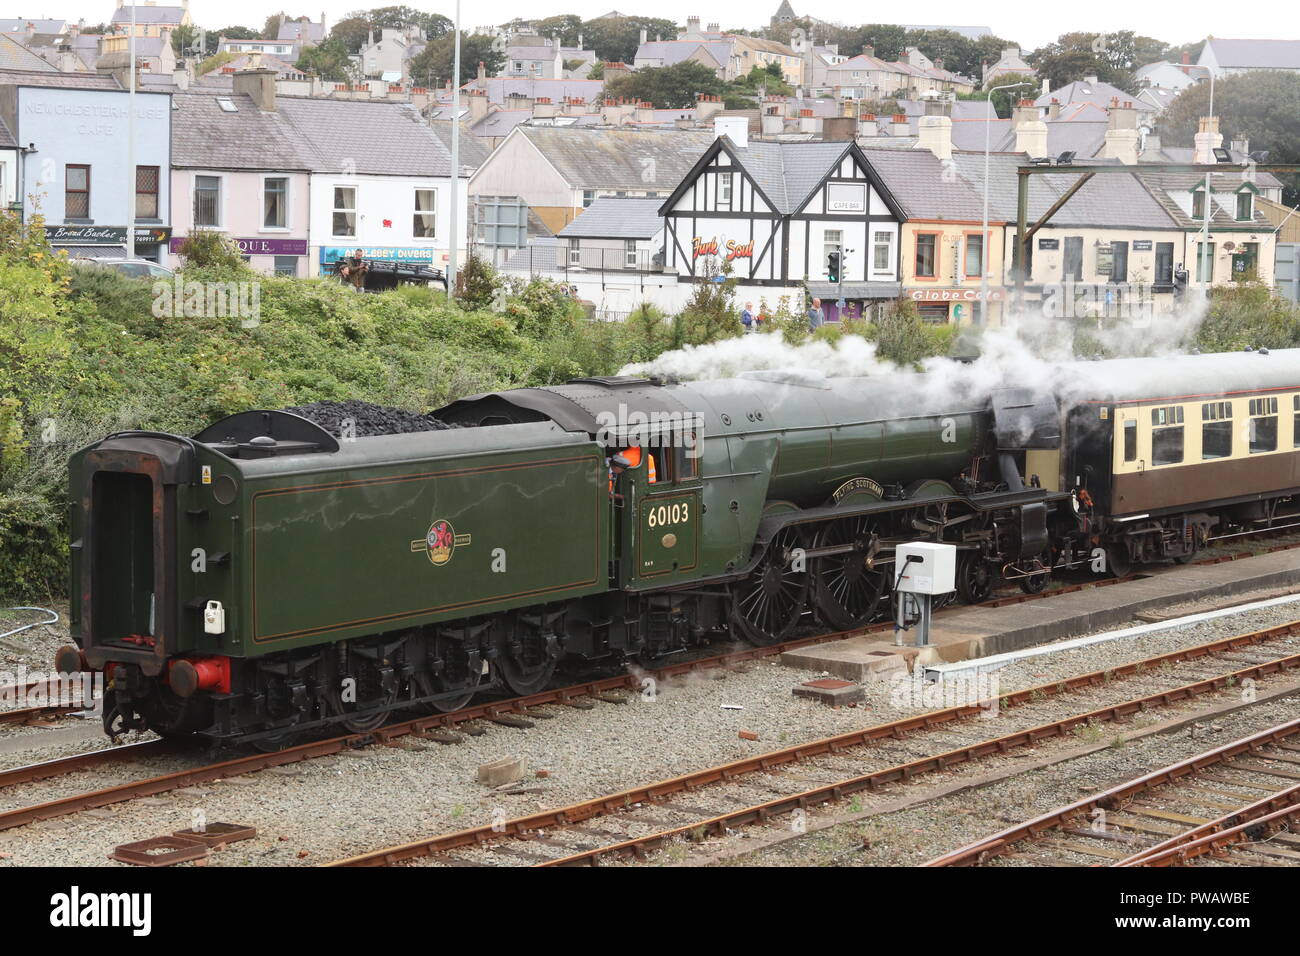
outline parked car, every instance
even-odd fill
[[[163,279],[172,278],[173,271],[149,260],[124,258],[98,258],[80,257],[73,260],[76,264],[111,269],[132,278]]]

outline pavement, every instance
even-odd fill
[[[1218,563],[1156,569],[1160,572],[1145,577],[1140,570],[1133,580],[1046,597],[1011,606],[951,608],[936,615],[927,647],[895,646],[893,634],[871,634],[797,649],[781,654],[781,663],[795,668],[819,670],[850,681],[887,679],[902,670],[1005,653],[1109,628],[1129,625],[1135,620],[1159,619],[1163,610],[1173,605],[1219,601],[1220,606],[1230,605],[1235,595],[1272,589],[1285,593],[1300,587],[1300,548]],[[915,638],[915,629],[902,636],[909,645]]]

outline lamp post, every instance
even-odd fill
[[[128,188],[127,192],[128,212],[126,232],[126,255],[128,259],[135,259],[135,245],[136,195],[138,187],[135,168],[135,123],[136,115],[135,104],[136,82],[136,0],[131,0],[130,15],[130,33],[128,39],[128,66],[129,76],[128,99],[128,141],[127,166]]]
[[[447,293],[450,301],[455,297],[458,266],[459,170],[459,102],[461,55],[460,16],[460,0],[456,0],[455,4],[453,29],[454,37],[453,80],[452,85],[450,162],[451,166],[451,206],[449,218],[450,233],[447,277]]]
[[[986,119],[985,133],[983,199],[981,262],[981,289],[977,324],[982,326],[987,324],[988,297],[989,291],[988,275],[989,271],[989,250],[990,242],[989,219],[990,158],[991,148],[991,121]],[[989,90],[988,103],[992,103],[993,94],[1000,90],[1016,89],[1028,85],[1022,82],[995,87]]]

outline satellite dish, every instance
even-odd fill
[[[1232,251],[1236,246],[1235,242],[1228,241],[1223,244],[1223,248],[1227,251]]]

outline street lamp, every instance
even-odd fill
[[[991,149],[991,121],[986,119],[985,134],[983,200],[981,262],[981,291],[977,324],[982,326],[987,324],[987,317],[989,286],[988,282],[990,237],[989,224],[990,155]],[[1016,89],[1030,84],[1023,81],[992,88],[988,91],[988,103],[992,103],[993,94],[1000,90]]]

